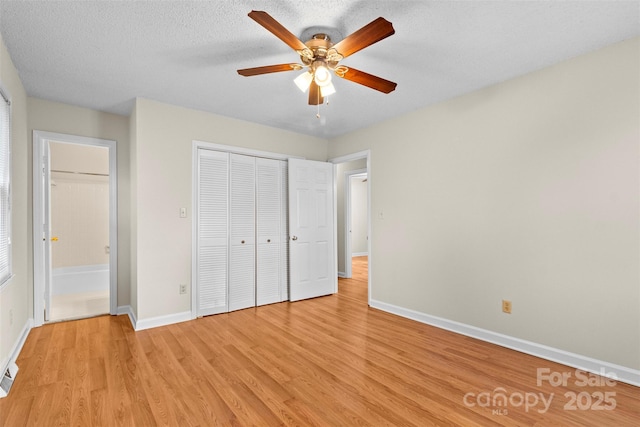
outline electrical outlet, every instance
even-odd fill
[[[182,294],[186,294],[187,292],[187,288],[186,284],[180,284],[179,287],[179,293]]]
[[[502,310],[504,313],[511,314],[512,310],[512,305],[511,301],[507,300],[502,300]]]

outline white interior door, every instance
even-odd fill
[[[197,316],[204,316],[228,311],[227,296],[228,256],[228,189],[229,157],[228,153],[206,150],[198,150],[198,174],[197,187],[198,201],[196,217],[197,221],[197,248],[196,252],[197,260],[197,293],[196,304]]]
[[[289,159],[288,173],[289,181],[290,259],[290,300],[293,301],[331,294],[336,292],[337,271],[334,253],[334,219],[333,204],[334,200],[333,165],[329,163],[295,159]]]

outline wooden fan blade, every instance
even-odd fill
[[[345,58],[357,52],[362,49],[375,43],[389,36],[393,35],[395,31],[391,23],[383,18],[380,17],[348,36],[333,46],[341,55]]]
[[[379,77],[354,69],[349,67],[348,71],[343,74],[335,74],[347,80],[360,84],[387,94],[395,90],[397,84]]]
[[[253,10],[247,15],[252,19],[269,31],[293,49],[297,51],[303,50],[307,48],[307,46],[277,21],[267,13],[263,11],[257,11]]]
[[[237,70],[238,74],[245,76],[252,76],[271,73],[288,71],[299,70],[303,67],[299,64],[292,63],[290,64],[281,64],[266,66],[257,67]]]
[[[317,105],[322,104],[324,100],[320,92],[320,88],[315,81],[312,81],[309,87],[309,105]]]

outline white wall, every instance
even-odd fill
[[[31,217],[30,208],[31,194],[29,161],[32,158],[27,136],[27,96],[1,36],[0,37],[0,82],[11,97],[11,149],[12,169],[11,173],[12,239],[12,269],[14,276],[0,288],[0,370],[4,367],[12,355],[14,348],[19,341],[32,315],[32,288],[33,274],[31,253],[32,253],[30,221]]]
[[[112,140],[116,140],[117,160],[118,188],[118,306],[125,306],[130,304],[130,279],[131,275],[130,264],[130,194],[129,153],[129,118],[79,107],[33,98],[28,98],[28,108],[29,114],[28,127],[29,147],[31,147],[33,130],[45,131]],[[24,167],[28,169],[30,174],[32,169],[31,157]],[[31,199],[31,188],[29,188],[29,196]]]
[[[350,179],[351,191],[351,250],[352,254],[363,254],[368,252],[368,234],[367,211],[367,195],[368,185],[366,181],[363,181],[364,177],[353,177]]]
[[[199,111],[164,104],[144,99],[137,99],[135,108],[134,143],[134,152],[131,157],[135,162],[134,193],[136,197],[135,215],[132,226],[134,230],[136,284],[137,301],[136,314],[139,321],[189,312],[191,296],[179,294],[179,284],[191,284],[192,182],[192,141],[197,140],[305,157],[312,160],[327,160],[327,141]],[[180,207],[187,207],[187,218],[179,218]]]
[[[371,148],[373,274],[372,299],[635,369],[640,369],[640,258],[639,195],[640,39],[631,40],[553,66],[332,140],[329,149],[330,158]],[[502,298],[513,302],[513,315],[500,312]],[[384,220],[377,217],[384,210]]]
[[[336,192],[337,226],[337,241],[338,273],[345,273],[346,268],[345,263],[346,238],[345,233],[345,172],[362,169],[367,169],[366,158],[365,158],[347,162],[336,164]]]

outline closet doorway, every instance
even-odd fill
[[[307,160],[280,154],[193,140],[193,209],[192,318],[289,300],[294,301],[337,293],[334,208],[334,167],[331,163]]]
[[[115,312],[117,303],[116,290],[116,212],[115,141],[110,141],[35,131],[34,136],[34,311],[36,324],[89,317]]]

